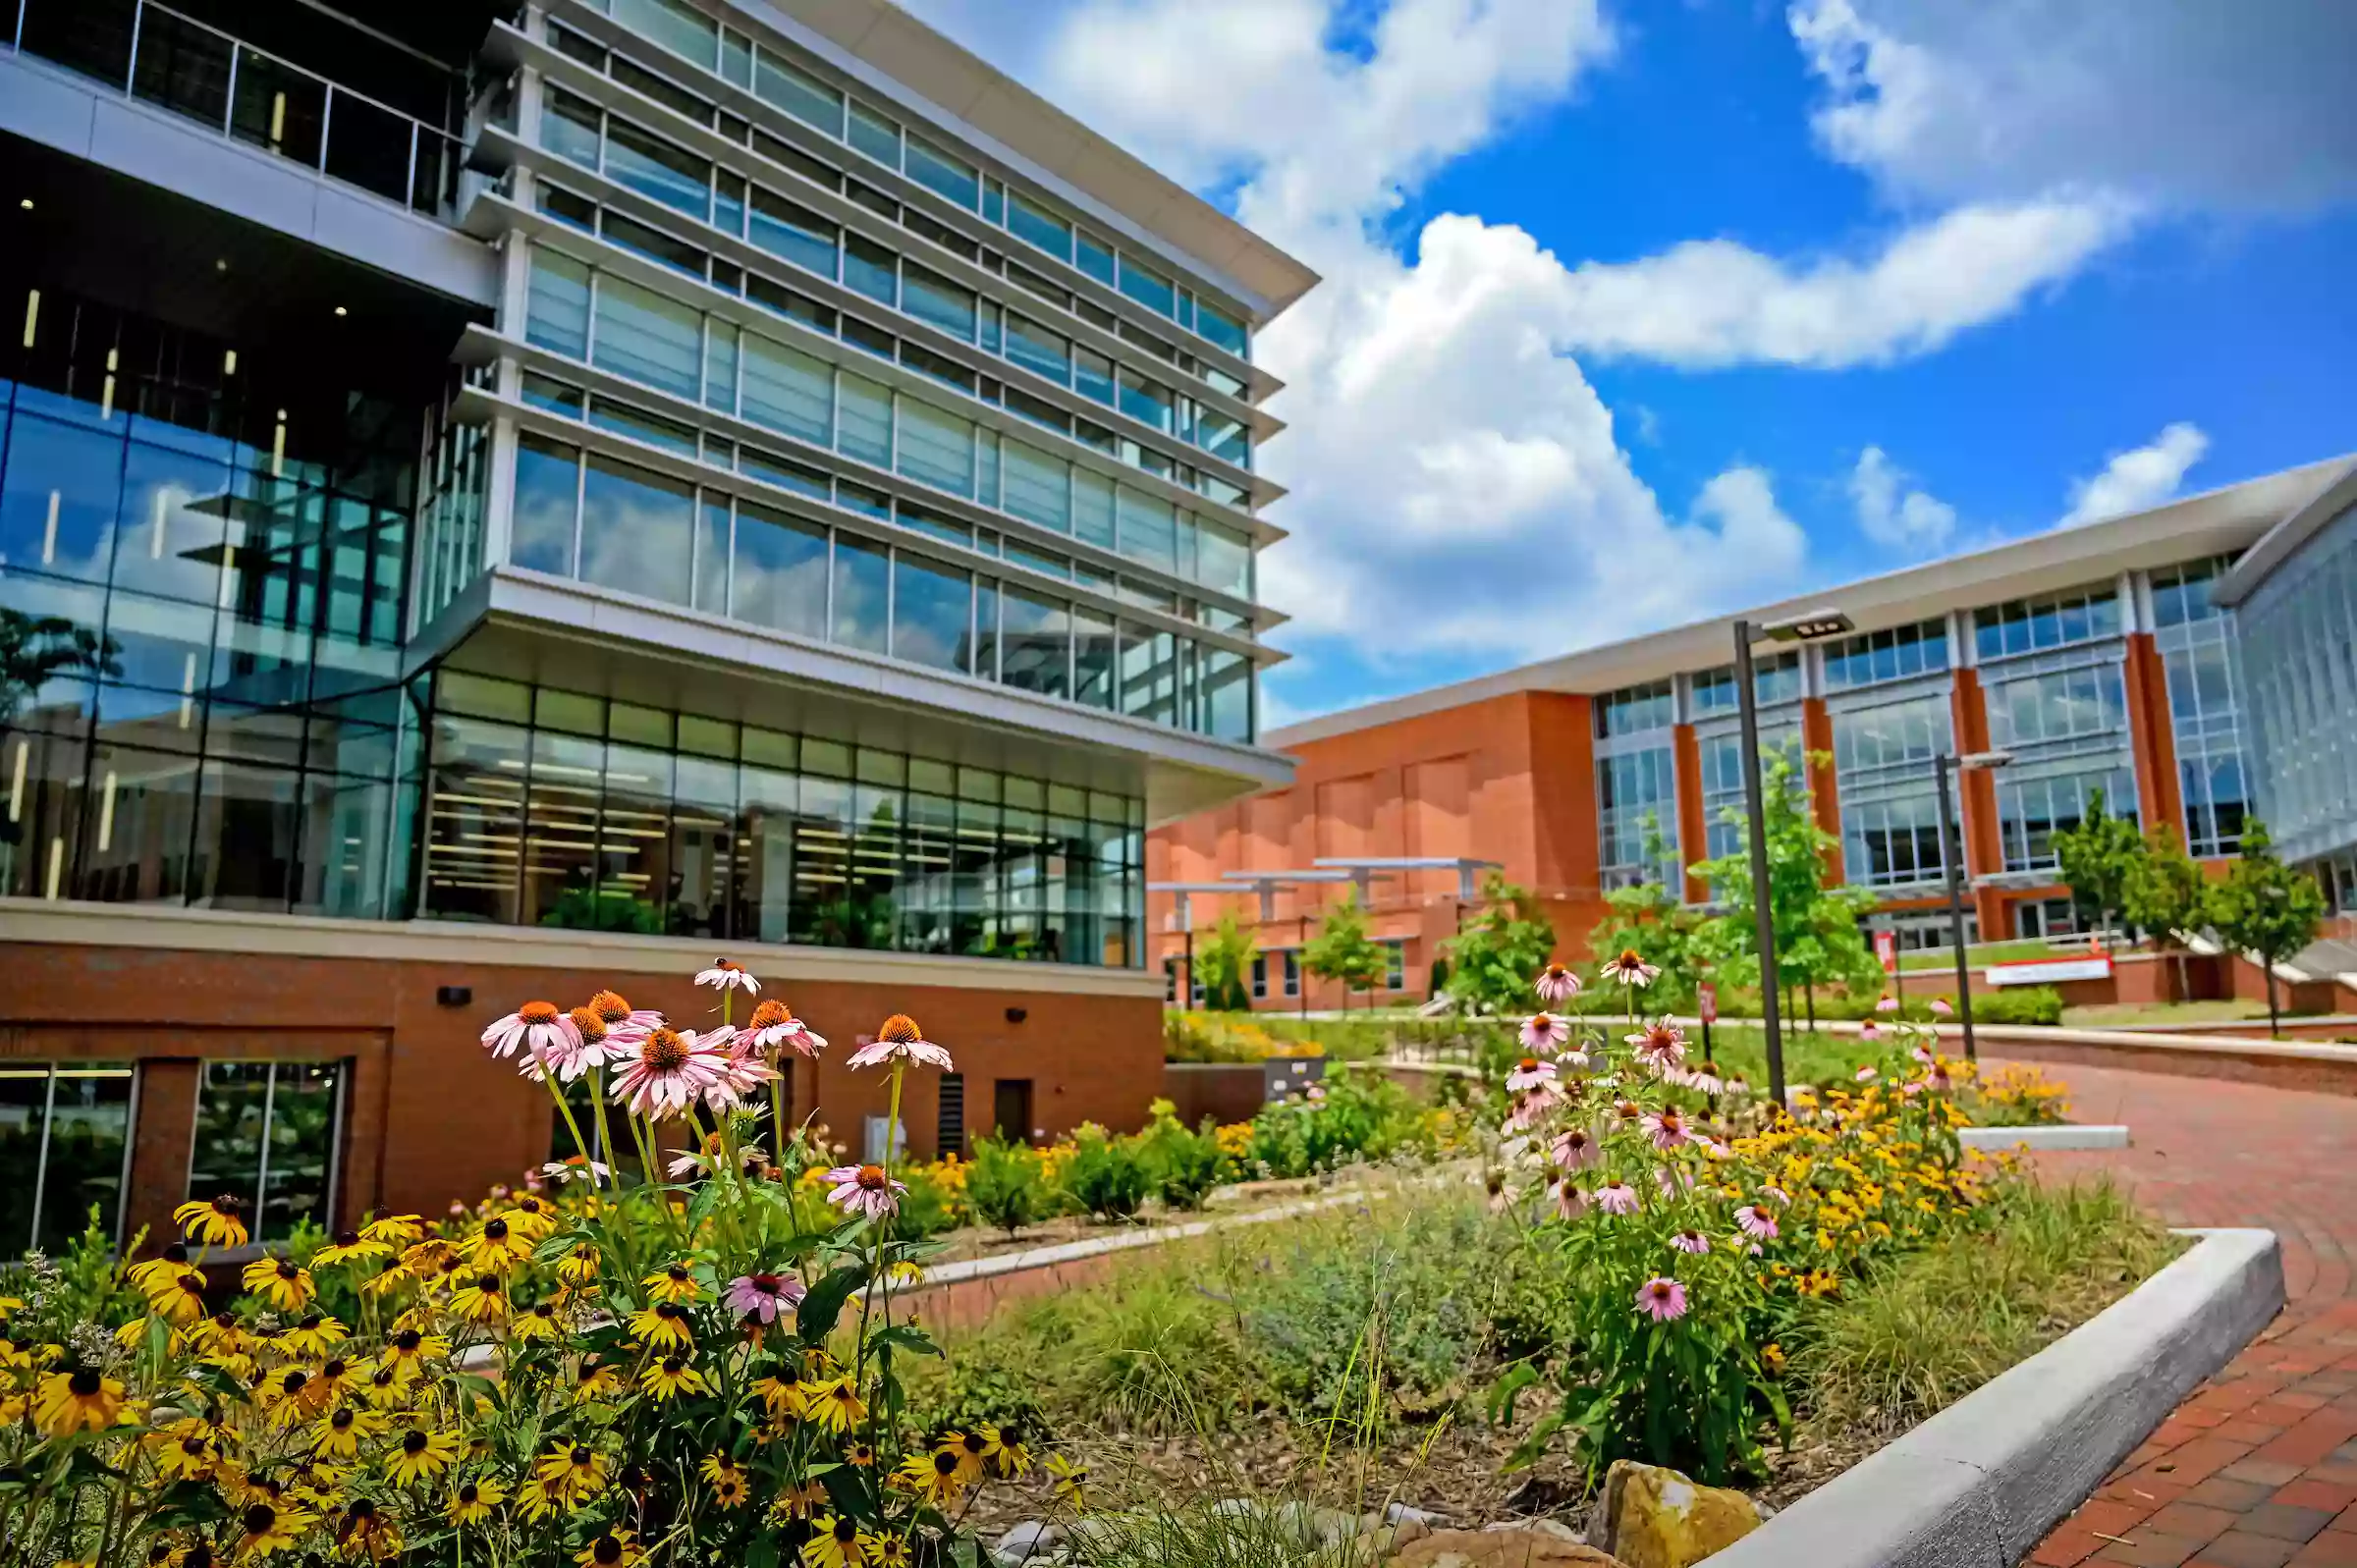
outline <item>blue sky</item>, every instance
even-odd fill
[[[2357,10],[2286,0],[908,0],[913,9],[1310,261],[1330,282],[1261,339],[1262,358],[1293,385],[1274,406],[1294,425],[1263,460],[1295,493],[1269,514],[1296,536],[1264,557],[1264,595],[1297,619],[1272,639],[1295,655],[1264,686],[1279,721],[1397,693],[2357,449],[2348,368],[2357,339],[2357,120],[2331,63],[2357,58]]]

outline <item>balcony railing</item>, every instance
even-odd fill
[[[210,126],[218,133],[444,221],[455,221],[462,147],[458,137],[150,0],[17,0],[11,43],[14,49],[108,83],[134,98]]]

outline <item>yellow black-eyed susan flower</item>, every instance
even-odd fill
[[[856,1519],[850,1516],[825,1515],[812,1522],[813,1534],[801,1548],[801,1561],[809,1568],[868,1568],[874,1559],[875,1537],[861,1530]]]
[[[241,1276],[245,1287],[281,1311],[292,1313],[304,1309],[316,1295],[310,1272],[285,1258],[263,1258],[247,1265]]]
[[[534,1466],[533,1479],[552,1498],[567,1507],[577,1506],[578,1502],[605,1489],[610,1477],[610,1466],[605,1456],[586,1444],[559,1442],[544,1453]]]
[[[349,1329],[334,1316],[313,1311],[285,1330],[284,1342],[295,1354],[307,1358],[324,1357],[337,1345],[349,1338]]]
[[[912,1492],[937,1508],[945,1510],[955,1507],[967,1487],[959,1454],[945,1449],[910,1455],[892,1476],[893,1485]]]
[[[634,1568],[645,1561],[645,1554],[629,1530],[601,1533],[575,1554],[575,1561],[584,1568]]]
[[[310,1451],[314,1457],[333,1463],[348,1462],[356,1457],[362,1439],[382,1433],[386,1419],[372,1410],[348,1404],[339,1404],[327,1413],[314,1434]]]
[[[480,1325],[501,1322],[508,1315],[508,1303],[504,1287],[498,1275],[486,1272],[471,1276],[452,1292],[449,1304],[451,1314],[464,1322]]]
[[[715,1505],[725,1510],[741,1506],[749,1499],[750,1489],[746,1474],[734,1460],[722,1455],[709,1455],[699,1467],[706,1482]]]
[[[676,1354],[650,1363],[638,1378],[641,1390],[659,1402],[666,1402],[684,1393],[700,1393],[708,1391],[709,1385],[701,1373],[691,1365],[685,1355]]]
[[[505,1490],[497,1481],[489,1478],[478,1478],[462,1483],[452,1490],[445,1514],[452,1524],[460,1526],[478,1525],[490,1519],[506,1496]]]
[[[430,1432],[413,1427],[403,1433],[384,1463],[387,1478],[400,1486],[432,1478],[457,1463],[461,1446],[455,1436],[445,1432]]]
[[[401,1554],[402,1541],[393,1512],[379,1506],[372,1498],[360,1497],[349,1503],[338,1520],[335,1533],[339,1548],[346,1555],[369,1561],[387,1561]]]
[[[686,1348],[692,1345],[691,1324],[685,1309],[670,1300],[657,1302],[633,1315],[630,1321],[630,1329],[648,1348],[661,1352]]]
[[[414,1215],[398,1215],[380,1212],[372,1214],[359,1229],[362,1239],[395,1247],[405,1247],[418,1242],[424,1234],[421,1218]]]
[[[620,1366],[591,1357],[584,1357],[576,1369],[573,1390],[574,1402],[585,1403],[617,1393],[623,1387],[624,1374]]]
[[[801,1381],[797,1369],[790,1363],[783,1366],[778,1374],[757,1379],[751,1386],[752,1392],[760,1397],[771,1415],[799,1419],[806,1413],[808,1386]]]
[[[267,1501],[253,1501],[245,1506],[238,1520],[241,1533],[235,1548],[236,1560],[242,1563],[260,1558],[292,1547],[315,1521],[315,1516],[289,1505]]]
[[[45,1436],[56,1437],[80,1431],[103,1431],[114,1426],[122,1411],[126,1392],[124,1383],[87,1367],[46,1374],[40,1378],[31,1407],[34,1425]]]
[[[703,1288],[685,1264],[675,1262],[664,1269],[649,1274],[641,1281],[651,1302],[693,1303],[703,1296]]]
[[[811,1388],[806,1401],[806,1418],[828,1431],[839,1433],[866,1418],[866,1408],[850,1376],[841,1376]]]
[[[125,1278],[143,1295],[151,1295],[157,1286],[175,1279],[190,1269],[190,1256],[186,1245],[177,1241],[167,1246],[157,1257],[129,1265],[125,1271]]]
[[[1053,1495],[1076,1513],[1085,1511],[1087,1504],[1088,1472],[1085,1466],[1074,1462],[1060,1454],[1050,1454],[1044,1465],[1053,1480]]]
[[[1003,1446],[998,1429],[989,1423],[978,1423],[965,1430],[945,1433],[936,1446],[937,1451],[953,1452],[959,1460],[961,1477],[968,1486],[978,1485],[984,1478],[989,1462],[997,1456]]]
[[[244,1199],[225,1194],[209,1200],[192,1200],[177,1207],[173,1215],[174,1222],[182,1227],[190,1239],[201,1245],[233,1248],[247,1246],[249,1236],[243,1215],[247,1205]]]

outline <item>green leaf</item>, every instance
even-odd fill
[[[901,1324],[884,1329],[874,1336],[873,1344],[903,1348],[913,1354],[941,1356],[943,1351],[920,1326],[910,1324]]]
[[[1540,1381],[1541,1376],[1535,1364],[1529,1361],[1521,1361],[1509,1366],[1491,1388],[1487,1401],[1488,1414],[1493,1425],[1505,1425],[1512,1420],[1516,1397],[1520,1391]]]
[[[834,1270],[809,1290],[797,1308],[797,1332],[806,1344],[821,1344],[833,1330],[847,1300],[867,1278],[867,1270],[859,1264],[846,1264]]]
[[[148,1505],[148,1522],[157,1529],[193,1528],[220,1521],[230,1516],[228,1505],[213,1485],[183,1479],[164,1488]]]

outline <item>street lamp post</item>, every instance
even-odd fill
[[[1756,635],[1783,642],[1810,642],[1849,631],[1854,624],[1844,613],[1828,609],[1755,627],[1747,619],[1732,624],[1750,861],[1760,966],[1760,999],[1771,1102],[1781,1108],[1785,1104],[1786,1087],[1778,1003],[1779,990],[1769,867],[1752,647]]]
[[[1955,824],[1949,771],[1985,771],[2002,767],[2012,760],[2010,752],[1990,751],[1955,756],[1943,752],[1935,760],[1940,827],[1958,993],[1957,1008],[1961,1025],[1966,1061],[1978,1061],[1973,1022],[1969,967],[1963,920],[1962,890],[1964,852],[1960,827]]]

